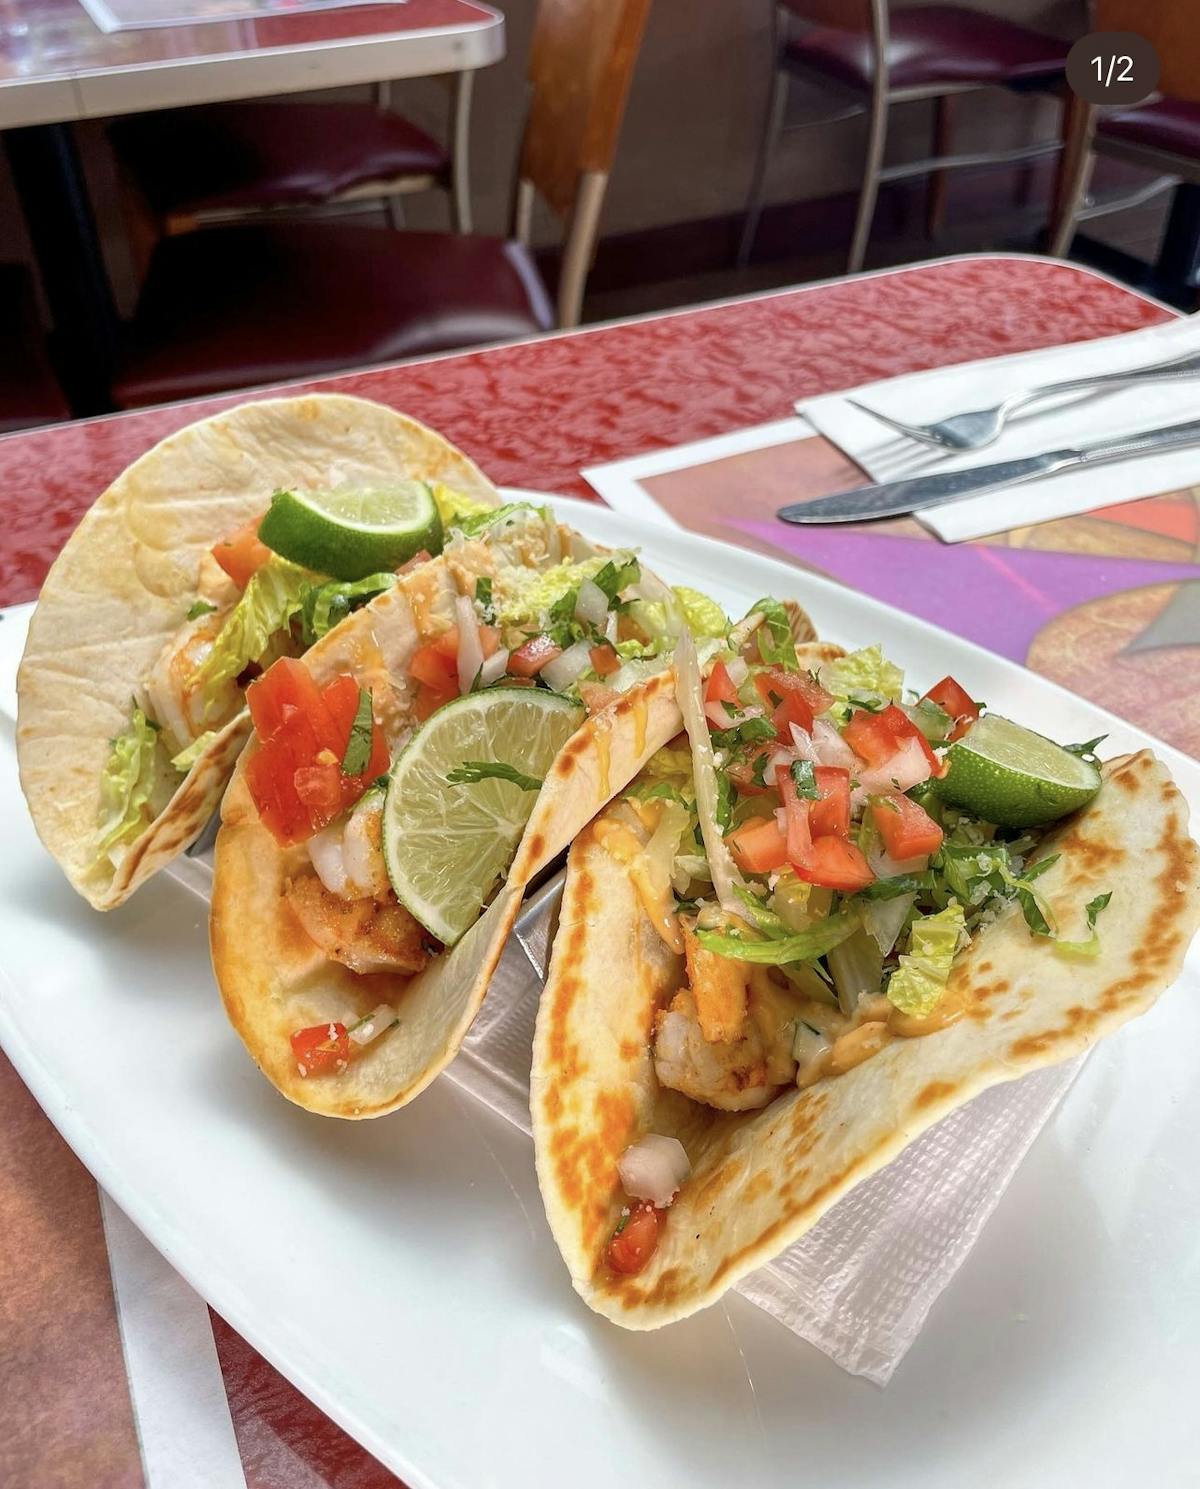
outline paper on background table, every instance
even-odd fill
[[[998,441],[984,450],[951,456],[896,433],[845,401],[849,396],[909,424],[927,424],[958,412],[994,406],[1012,392],[1042,384],[1124,369],[1200,352],[1200,318],[1194,316],[1126,335],[911,374],[799,403],[796,411],[880,483],[927,473],[971,468],[1027,455],[1140,432],[1195,418],[1200,402],[1200,373],[1176,382],[1103,392],[1015,416]],[[1083,469],[979,495],[914,514],[924,526],[946,542],[958,542],[1097,509],[1200,482],[1200,446]]]
[[[404,5],[408,0],[78,0],[95,24],[106,34],[130,30],[185,26],[237,20],[255,20],[331,9],[370,5]]]

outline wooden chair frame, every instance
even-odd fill
[[[939,230],[944,217],[948,171],[990,164],[1016,164],[1059,153],[1062,144],[1056,140],[1012,150],[948,154],[954,96],[985,90],[989,83],[938,84],[894,89],[890,82],[890,0],[862,0],[861,9],[869,13],[872,53],[872,87],[865,103],[859,90],[845,88],[849,101],[833,112],[797,122],[792,128],[832,123],[864,113],[868,114],[868,136],[861,188],[847,262],[847,272],[859,272],[863,266],[881,183],[921,176],[932,177],[927,224],[931,235]],[[826,91],[842,91],[823,71],[803,67],[790,58],[786,48],[800,17],[779,3],[773,9],[772,32],[773,75],[737,258],[739,268],[748,264],[762,214],[766,179],[771,156],[784,127],[791,80],[801,77],[819,84]],[[884,167],[883,160],[891,104],[927,100],[934,101],[933,154],[921,160]],[[841,0],[818,8],[836,17]],[[838,20],[846,20],[847,5]]]

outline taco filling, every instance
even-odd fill
[[[340,1082],[409,1020],[408,985],[437,968],[499,895],[547,776],[564,747],[589,717],[588,760],[557,788],[581,799],[581,825],[679,725],[670,671],[681,632],[708,651],[722,643],[729,621],[705,596],[664,586],[630,551],[599,552],[545,509],[521,502],[449,521],[442,556],[404,574],[394,592],[379,595],[303,659],[281,655],[245,689],[254,734],[226,803],[217,850],[214,923],[231,941],[228,957],[215,948],[218,977],[230,1003],[251,980],[233,923],[239,907],[227,888],[241,872],[278,880],[277,932],[296,971],[292,1020],[277,1032],[289,1046],[287,1081],[331,1082],[330,1102],[341,1101]],[[616,705],[625,699],[631,722],[631,766],[610,747]],[[655,723],[643,690],[657,678]],[[545,807],[557,831],[564,814]],[[284,978],[278,957],[268,975]]]
[[[651,1017],[649,1052],[657,1088],[719,1113],[753,1113],[769,1107],[785,1092],[839,1079],[896,1041],[918,1039],[953,1025],[969,1011],[965,987],[950,985],[957,960],[1006,909],[1019,906],[1030,941],[1050,942],[1065,959],[1100,956],[1111,891],[1099,884],[1075,905],[1052,908],[1038,882],[1059,857],[1041,847],[1049,822],[1090,801],[1102,784],[1093,742],[1064,749],[984,711],[966,680],[947,677],[923,692],[905,688],[903,673],[875,646],[852,653],[792,641],[783,609],[764,601],[703,672],[688,636],[676,653],[677,688],[685,729],[592,827],[594,842],[629,878],[641,912],[677,968]],[[692,1170],[685,1144],[673,1135],[647,1130],[626,1146],[617,1163],[624,1199],[603,1258],[612,1273],[635,1276],[650,1262],[675,1195]],[[1008,763],[982,751],[997,734],[1009,743]],[[998,825],[968,803],[981,800],[1010,826]]]

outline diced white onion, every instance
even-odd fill
[[[483,658],[476,613],[473,600],[465,596],[457,596],[456,601],[456,611],[459,636],[457,662],[459,689],[461,694],[468,694],[474,684],[483,662]]]
[[[723,700],[712,699],[706,702],[704,711],[706,718],[713,728],[720,730],[724,730],[732,727],[735,721],[735,714],[731,714]]]
[[[736,687],[740,687],[746,681],[749,674],[749,668],[745,659],[739,656],[735,656],[725,664],[728,675]]]
[[[483,660],[479,675],[480,687],[487,687],[497,682],[507,669],[510,653],[508,649],[500,648],[489,657]]]
[[[607,595],[592,580],[586,579],[580,584],[575,610],[575,617],[581,622],[598,628],[603,625],[609,608]]]
[[[349,1040],[361,1047],[370,1043],[397,1021],[398,1016],[395,1008],[388,1004],[382,1003],[376,1007],[366,1021],[348,1030]]]
[[[903,860],[892,857],[880,844],[877,838],[873,837],[867,848],[866,854],[870,866],[877,878],[889,878],[906,874],[923,872],[928,865],[928,855],[922,855]]]
[[[570,686],[589,668],[591,643],[585,639],[574,643],[540,670],[539,676],[555,691],[561,692]]]
[[[346,819],[340,819],[309,838],[306,845],[316,873],[324,887],[332,894],[344,897],[347,887],[348,876],[344,860],[343,841]]]
[[[611,644],[616,645],[618,638],[618,616],[616,611],[609,611],[604,624],[604,633],[606,638]]]
[[[797,758],[802,758],[789,751],[781,749],[773,752],[769,758],[765,773],[765,784],[775,784],[775,771],[781,766],[788,769]]]
[[[627,1148],[618,1161],[618,1170],[624,1190],[631,1198],[649,1201],[657,1208],[667,1208],[691,1172],[691,1165],[683,1146],[676,1138],[649,1134],[638,1142]]]
[[[801,760],[815,762],[816,758],[812,736],[797,724],[791,722],[790,731],[793,742],[795,757]]]
[[[857,773],[861,762],[831,722],[824,719],[816,719],[811,733],[814,757],[818,763],[830,766],[839,766]]]
[[[885,763],[875,768],[858,770],[859,786],[870,792],[907,791],[929,778],[933,771],[919,740],[908,737]]]

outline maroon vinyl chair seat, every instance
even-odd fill
[[[443,181],[449,174],[449,155],[441,144],[402,116],[367,104],[249,102],[180,109],[122,119],[109,127],[113,148],[157,215],[164,218],[220,210],[232,211],[322,204],[360,185],[428,175]]]
[[[1002,18],[956,6],[932,6],[890,11],[889,86],[894,90],[952,85],[1009,85],[1051,78],[1065,69],[1068,44]],[[785,62],[803,70],[816,70],[858,90],[867,92],[872,85],[874,53],[870,33],[818,26],[791,39],[785,50]],[[803,15],[803,5],[797,2],[796,13]]]
[[[119,356],[112,396],[119,407],[131,407],[276,381],[321,376],[339,370],[537,334],[553,326],[553,310],[528,250],[500,239],[435,233],[396,233],[368,227],[290,222],[206,229],[165,238],[157,245]]]
[[[1101,115],[1097,122],[1097,136],[1126,144],[1138,146],[1200,162],[1200,104],[1167,98],[1163,98],[1114,113]]]
[[[25,265],[3,264],[0,268],[0,434],[32,426],[69,419],[70,410],[53,372],[45,347],[45,339],[36,306],[31,275]]]

